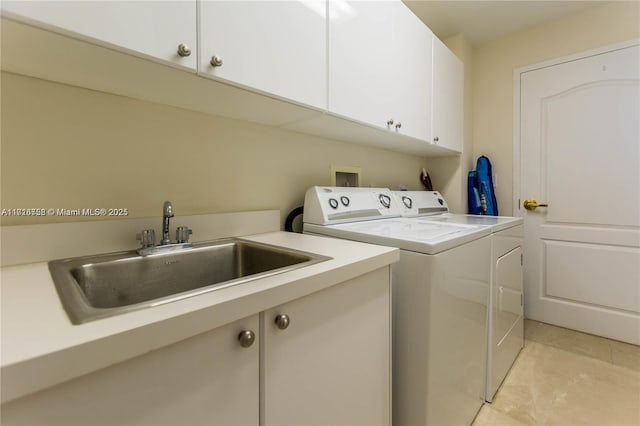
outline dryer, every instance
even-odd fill
[[[400,248],[400,261],[392,266],[393,358],[393,423],[397,425],[462,425],[471,423],[484,401],[486,358],[487,311],[490,279],[490,228],[477,225],[423,222],[401,217],[400,207],[392,192],[384,188],[358,188],[312,187],[306,192],[302,232]]]
[[[524,340],[522,248],[523,240],[523,219],[515,217],[466,215],[450,213],[446,202],[438,191],[394,191],[403,216],[415,218],[422,223],[433,223],[475,225],[489,228],[491,232],[491,272],[487,324],[487,356],[485,400],[491,402],[523,346]]]

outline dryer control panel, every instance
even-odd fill
[[[449,210],[446,202],[440,193],[436,191],[393,191],[393,193],[396,198],[401,211],[401,215],[407,217],[411,217],[427,215],[439,214],[448,212]]]
[[[304,206],[304,222],[321,225],[327,225],[357,221],[371,220],[401,216],[400,207],[396,198],[390,190],[385,188],[335,187],[324,187],[316,186],[311,188],[306,192]]]

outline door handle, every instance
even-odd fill
[[[532,211],[539,207],[548,207],[548,204],[538,203],[536,200],[532,199],[526,199],[523,204],[524,208]]]

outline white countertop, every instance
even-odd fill
[[[272,232],[240,238],[305,251],[331,257],[332,259],[306,267],[159,306],[73,326],[60,302],[46,262],[41,262],[3,267],[1,271],[1,350],[2,402],[8,401],[168,345],[334,285],[395,262],[400,258],[398,249],[314,236],[282,232]]]

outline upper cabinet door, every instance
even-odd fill
[[[215,1],[199,0],[199,73],[222,81],[321,109],[326,109],[327,100],[326,79],[326,0],[290,1]]]
[[[194,71],[196,67],[196,1],[191,1],[8,1],[2,1],[1,7],[4,15],[22,21],[35,23],[39,26],[77,38],[164,63]]]
[[[437,37],[433,37],[433,98],[432,143],[459,152],[463,152],[464,88],[464,65]]]
[[[431,134],[432,83],[432,41],[434,37],[430,29],[401,2],[396,9],[394,31],[394,54],[393,101],[393,105],[398,112],[396,114],[401,125],[398,131],[403,134],[423,140],[428,141]]]
[[[429,140],[431,51],[431,32],[401,1],[369,2],[354,2],[329,3],[329,111],[335,114],[425,140]]]
[[[396,5],[391,2],[329,2],[329,95],[328,110],[333,113],[379,127],[385,127],[388,120],[394,119],[393,107],[389,101],[393,93],[393,55],[394,43],[392,38],[393,32],[393,16]]]

